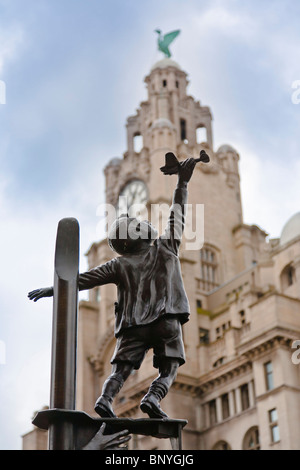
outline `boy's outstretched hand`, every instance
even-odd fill
[[[46,288],[42,288],[34,290],[28,293],[28,297],[29,299],[34,301],[35,302],[41,298],[46,297],[52,297],[53,295],[53,287],[48,287]]]
[[[180,163],[180,167],[178,172],[179,176],[179,182],[189,182],[190,179],[193,173],[195,166],[197,162],[194,158],[189,158],[184,161]]]

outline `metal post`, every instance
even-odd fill
[[[52,342],[51,384],[50,397],[50,409],[56,409],[75,410],[76,386],[76,368],[77,334],[78,288],[79,246],[79,225],[77,220],[73,218],[66,218],[59,221],[56,242],[54,276],[53,313]],[[49,450],[74,450],[73,426],[70,422],[54,423],[49,426]]]

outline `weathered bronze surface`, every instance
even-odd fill
[[[50,408],[59,408],[69,410],[75,410],[76,374],[77,323],[79,244],[79,225],[76,219],[68,218],[60,221],[58,226],[56,243],[54,273],[53,317],[52,336],[51,388],[50,393]],[[71,424],[66,422],[52,424],[49,428],[49,449],[72,449],[74,445],[73,438],[73,428]]]
[[[178,174],[178,182],[174,194],[167,227],[163,235],[157,238],[157,233],[150,223],[125,216],[120,216],[109,233],[109,245],[121,255],[108,262],[78,276],[79,228],[76,219],[65,219],[59,223],[55,261],[55,273],[54,288],[38,289],[27,294],[30,299],[36,301],[41,298],[54,295],[53,324],[53,342],[51,400],[50,409],[75,410],[75,402],[77,303],[77,290],[90,289],[104,284],[115,283],[118,288],[118,300],[115,304],[115,334],[117,341],[115,351],[111,360],[112,366],[111,374],[104,383],[101,395],[96,402],[95,410],[103,418],[117,419],[112,406],[113,400],[133,370],[140,367],[148,350],[153,349],[153,366],[158,369],[159,375],[151,384],[140,405],[141,410],[152,419],[168,420],[168,415],[160,408],[160,402],[167,394],[176,377],[178,367],[185,363],[185,354],[182,336],[182,324],[188,321],[190,312],[181,274],[179,252],[185,221],[185,205],[187,201],[187,186],[198,161],[207,162],[209,158],[205,151],[201,151],[199,159],[190,158],[179,163],[174,154],[166,154],[166,166],[161,170],[166,174]],[[58,421],[49,424],[50,436],[50,448],[73,448],[74,444],[73,428],[70,420]]]
[[[165,166],[161,167],[160,170],[166,175],[178,174],[179,173],[181,164],[176,157],[172,152],[168,152],[165,156]],[[206,154],[205,150],[201,150],[200,153],[200,157],[197,159],[195,159],[195,162],[200,162],[207,163],[210,161],[210,157]]]
[[[188,424],[186,420],[137,419],[123,418],[94,418],[81,411],[71,411],[56,409],[52,410],[45,410],[38,412],[33,421],[33,424],[41,429],[47,430],[51,425],[63,422],[69,423],[74,429],[74,449],[99,450],[103,449],[107,450],[112,448],[105,443],[106,447],[103,447],[103,437],[109,436],[113,443],[114,448],[120,449],[116,445],[120,445],[120,438],[127,442],[128,438],[128,433],[150,436],[161,439],[170,439],[174,449],[181,449],[182,445],[181,440],[181,431]],[[97,441],[97,435],[105,423],[105,429],[103,431],[103,436]],[[93,439],[96,444],[91,446]]]

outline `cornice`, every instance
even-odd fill
[[[279,253],[284,251],[291,246],[299,242],[300,240],[300,235],[296,237],[295,237],[291,240],[286,243],[287,244],[282,245],[281,246],[279,241],[279,243],[272,251],[272,255],[278,255]]]
[[[255,397],[256,401],[262,401],[267,398],[280,392],[285,390],[292,391],[298,393],[300,392],[300,388],[298,387],[293,386],[285,384],[283,384],[270,390],[262,394]]]
[[[274,296],[287,299],[288,300],[296,302],[300,304],[300,299],[294,297],[288,296],[279,292],[275,289],[273,289],[266,293],[262,296],[258,298],[255,302],[249,305],[249,308],[251,308],[263,302],[269,298],[273,296]]]
[[[265,331],[260,335],[253,338],[237,347],[237,351],[247,357],[251,361],[263,355],[267,352],[278,347],[282,347],[290,349],[293,341],[299,337],[299,333],[295,331],[276,327],[266,333]]]
[[[219,367],[215,370],[211,371],[204,375],[199,378],[199,394],[202,395],[208,393],[218,386],[225,384],[233,379],[250,371],[252,371],[252,362],[246,357],[242,357],[227,363]]]

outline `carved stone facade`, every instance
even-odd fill
[[[281,239],[268,240],[266,233],[257,226],[244,224],[243,220],[238,168],[239,154],[230,145],[223,145],[217,150],[213,149],[212,115],[209,109],[187,94],[187,75],[172,59],[163,59],[154,65],[145,80],[148,92],[147,101],[142,102],[136,114],[127,119],[127,149],[122,158],[113,158],[105,168],[107,202],[116,205],[120,193],[128,183],[140,179],[147,187],[147,208],[156,203],[170,204],[177,177],[166,177],[158,170],[164,163],[164,154],[172,150],[179,158],[198,157],[201,149],[205,149],[212,159],[208,165],[198,164],[189,186],[189,204],[204,204],[204,245],[202,249],[189,249],[188,240],[184,238],[180,256],[184,282],[191,308],[190,320],[183,329],[187,359],[168,395],[162,402],[162,408],[171,418],[188,419],[188,424],[183,432],[183,449],[300,449],[300,387],[299,366],[292,361],[293,341],[300,339],[300,216],[285,226]],[[110,361],[115,345],[113,331],[116,288],[113,284],[90,290],[89,301],[80,302],[79,323],[77,408],[95,416],[93,406],[111,369]],[[114,403],[114,408],[118,416],[137,418],[145,417],[139,409],[139,403],[157,372],[152,365],[152,356],[148,354],[140,369],[130,376]],[[90,269],[115,256],[106,243],[106,239],[93,244],[87,254]],[[136,449],[169,449],[169,442],[135,436],[130,445]],[[205,141],[197,141],[198,129],[205,129]],[[142,148],[137,151],[134,141],[138,135],[142,140]]]

